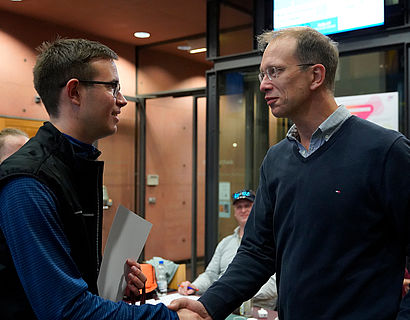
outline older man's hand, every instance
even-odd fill
[[[204,320],[204,318],[203,318],[196,313],[187,309],[181,309],[177,311],[178,316],[180,320]]]
[[[177,312],[181,320],[188,319],[208,320],[212,320],[204,306],[201,302],[195,300],[184,298],[180,298],[182,299],[177,299],[172,301],[168,307],[168,308]]]

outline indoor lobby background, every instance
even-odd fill
[[[257,190],[259,166],[268,148],[283,138],[291,124],[286,120],[272,118],[259,90],[258,74],[261,54],[256,48],[255,35],[272,28],[273,1],[261,0],[222,1],[212,0],[181,0],[172,2],[185,22],[189,14],[197,27],[191,32],[185,30],[184,36],[166,37],[168,25],[175,23],[175,17],[170,15],[169,21],[163,20],[163,10],[149,17],[149,25],[140,27],[148,31],[154,24],[164,37],[156,42],[141,44],[136,40],[126,41],[112,35],[116,30],[121,31],[124,23],[120,15],[112,14],[112,21],[101,24],[101,31],[97,33],[65,23],[65,19],[55,16],[46,18],[9,5],[26,5],[3,0],[0,6],[0,129],[6,126],[18,126],[33,136],[37,128],[49,118],[32,85],[32,71],[36,54],[35,48],[45,41],[52,41],[58,35],[64,37],[81,37],[102,42],[117,52],[120,58],[117,63],[122,93],[128,98],[128,105],[122,109],[117,134],[98,141],[98,147],[102,152],[100,159],[105,161],[104,182],[112,204],[104,210],[103,240],[105,244],[117,208],[121,204],[153,223],[143,254],[146,260],[156,256],[189,265],[188,279],[192,280],[209,260],[218,241],[231,233],[236,225],[229,195],[243,187]],[[340,62],[336,78],[336,97],[393,92],[398,92],[399,131],[409,136],[409,49],[410,33],[408,0],[385,0],[385,26],[330,36],[339,42]],[[146,5],[147,1],[129,1],[133,8],[127,7],[127,1],[86,1],[96,7],[114,3],[128,16],[132,16],[132,11]],[[87,8],[82,8],[83,1],[74,0],[67,7],[67,16],[76,14],[92,23],[97,17]],[[198,45],[207,46],[207,52],[192,54],[174,48],[178,46]],[[56,1],[40,0],[38,10],[47,10],[47,6],[57,6]],[[166,0],[149,1],[151,7],[169,6]],[[36,9],[34,0],[26,3]]]

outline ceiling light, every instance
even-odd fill
[[[135,37],[140,38],[148,38],[150,37],[150,33],[146,32],[135,32],[134,35]]]
[[[199,53],[207,51],[207,50],[204,46],[203,48],[199,48],[190,50],[189,52],[192,54]]]
[[[192,48],[191,46],[187,45],[179,45],[181,46],[177,46],[177,49],[185,51],[191,50]]]

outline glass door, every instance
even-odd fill
[[[244,188],[256,191],[259,181],[259,168],[269,147],[284,138],[288,129],[288,124],[286,120],[274,118],[271,114],[262,94],[259,90],[258,67],[250,67],[242,69],[222,72],[218,80],[219,104],[219,202],[218,229],[218,241],[232,233],[237,224],[233,214],[231,194]]]

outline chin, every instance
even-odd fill
[[[272,108],[271,106],[271,111],[272,115],[276,118],[286,118],[287,116],[285,111],[280,109],[279,107]]]
[[[106,131],[105,129],[103,133],[102,131],[99,139],[104,138],[108,136],[110,136],[116,133],[117,132],[117,128],[115,125],[114,127],[106,128]]]

